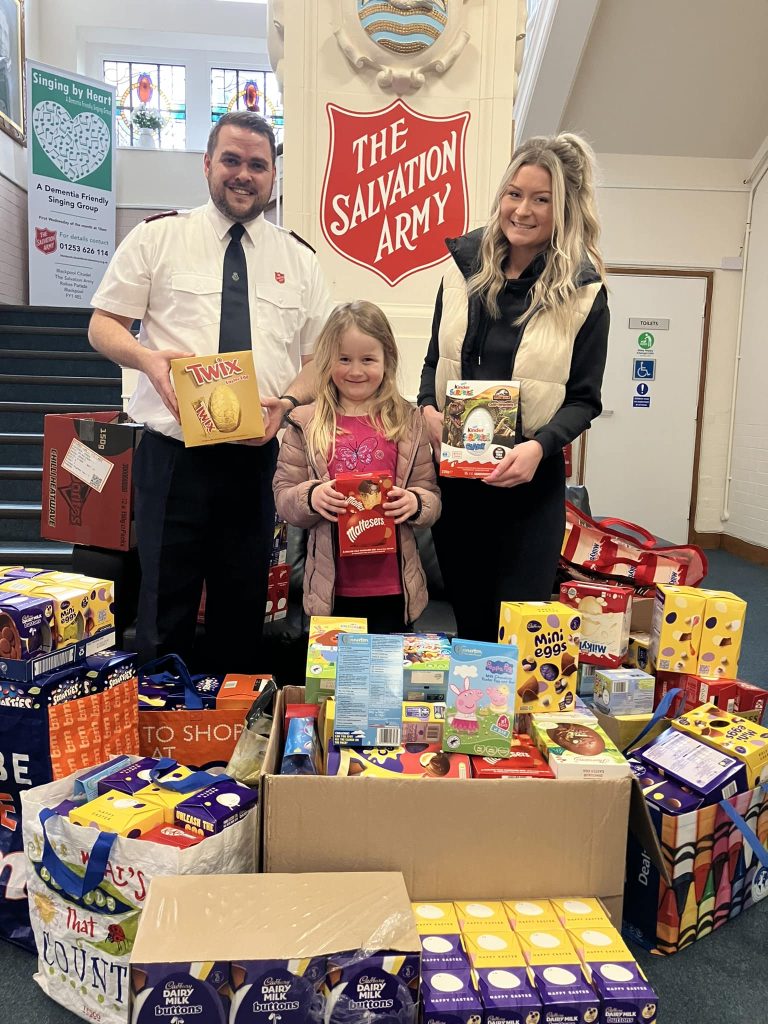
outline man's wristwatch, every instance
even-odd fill
[[[291,413],[301,404],[298,399],[289,394],[279,395],[279,401],[288,400],[291,404],[291,408],[284,413],[282,420],[284,424],[289,417]]]

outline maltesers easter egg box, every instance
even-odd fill
[[[365,473],[338,475],[334,486],[346,499],[347,507],[338,517],[339,555],[351,556],[396,553],[397,547],[394,519],[385,516],[382,506],[387,500],[388,494],[393,485],[392,474],[388,472],[371,472]]]
[[[519,381],[453,381],[447,383],[445,400],[440,465],[440,475],[446,477],[475,478],[488,476],[514,447],[518,420],[520,389]]]

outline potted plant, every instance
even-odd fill
[[[133,112],[132,119],[134,127],[138,129],[139,146],[146,148],[156,148],[156,141],[155,132],[163,126],[164,119],[158,111],[142,105]]]

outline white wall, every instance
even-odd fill
[[[729,505],[730,517],[725,525],[725,532],[732,536],[768,548],[768,404],[766,397],[768,322],[768,291],[765,284],[768,277],[768,179],[764,178],[755,192],[746,274],[741,354],[735,415],[731,489]]]
[[[741,272],[720,270],[722,257],[740,254],[746,219],[748,192],[743,182],[750,169],[749,161],[736,161],[599,154],[601,185],[598,196],[603,227],[603,252],[608,263],[619,265],[706,269],[715,271],[710,340],[701,442],[698,499],[694,527],[698,533],[719,533],[724,529],[720,516],[724,494],[732,377],[735,352]]]

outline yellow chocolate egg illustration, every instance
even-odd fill
[[[230,387],[220,383],[215,386],[211,392],[208,403],[210,416],[218,430],[222,432],[232,432],[239,426],[241,418],[241,407],[238,399]]]

